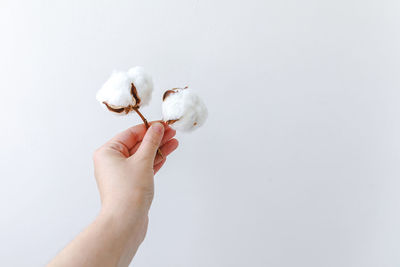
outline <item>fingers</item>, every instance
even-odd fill
[[[161,158],[161,156],[157,154],[155,159],[154,162],[154,167],[158,164],[165,160],[167,156],[173,152],[178,147],[179,143],[177,139],[172,139],[170,140],[160,147],[160,149],[163,155],[163,158]]]
[[[140,124],[129,128],[124,131],[117,134],[104,145],[104,147],[108,147],[121,153],[126,157],[128,157],[134,153],[130,152],[133,150],[136,151],[140,143],[143,139],[146,133],[146,128],[144,124]],[[174,131],[172,128],[165,124],[164,124],[167,131]],[[162,123],[162,121],[154,121],[149,123],[151,125],[155,123]]]
[[[157,155],[155,160],[153,170],[154,168],[154,174],[156,174],[162,167],[166,161],[166,156],[170,154],[178,147],[179,143],[176,139],[171,139],[160,148],[164,157],[162,158],[158,155]]]
[[[166,159],[165,157],[162,161],[154,166],[154,174],[155,174],[159,171],[166,161]]]
[[[172,138],[176,135],[176,130],[173,129],[167,125],[165,126],[165,130],[163,138],[161,142],[161,146],[163,145]],[[132,155],[137,151],[141,143],[142,142],[139,142],[135,144],[137,145],[132,146],[134,147],[130,149],[129,154]]]
[[[176,135],[176,130],[175,130],[168,126],[168,127],[164,133],[164,134],[163,138],[161,142],[161,146],[163,145],[171,139]]]
[[[142,140],[146,132],[146,128],[143,123],[129,128],[113,137],[111,140],[106,143],[106,145],[119,144],[125,147],[128,151],[138,142]]]
[[[158,122],[154,123],[153,123],[147,131],[136,153],[134,154],[141,158],[147,160],[153,165],[156,152],[161,143],[164,133],[164,125]]]

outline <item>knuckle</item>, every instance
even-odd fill
[[[109,148],[110,148],[116,151],[124,152],[124,153],[128,150],[125,145],[120,142],[112,142],[109,144]]]

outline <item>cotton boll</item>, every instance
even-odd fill
[[[172,128],[182,131],[191,131],[203,125],[207,118],[208,114],[207,108],[199,96],[190,89],[177,89],[169,90],[164,94],[164,98],[162,108],[163,120],[170,124]]]
[[[115,71],[97,93],[96,98],[101,104],[103,104],[111,111],[122,114],[127,114],[135,108],[138,108],[149,103],[150,102],[153,89],[153,84],[151,76],[146,73],[142,67],[134,67],[125,72]]]

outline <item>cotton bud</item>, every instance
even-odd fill
[[[162,107],[163,120],[172,127],[177,130],[184,131],[191,131],[203,125],[207,118],[208,114],[207,108],[203,102],[198,95],[191,90],[186,87],[184,88],[175,88],[171,90],[168,90],[164,93]]]
[[[150,102],[153,89],[153,82],[151,76],[144,71],[142,67],[134,67],[125,72],[115,71],[97,93],[96,98],[100,103],[104,104],[107,109],[116,113],[127,114],[133,110],[148,104]]]

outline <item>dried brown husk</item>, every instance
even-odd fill
[[[163,98],[163,101],[170,95],[175,93],[179,91],[179,90],[183,90],[188,88],[188,86],[186,86],[182,88],[173,88],[164,92],[163,96],[162,100]]]
[[[179,121],[179,119],[176,119],[172,120],[168,120],[165,122],[169,125],[171,125],[178,121]]]

